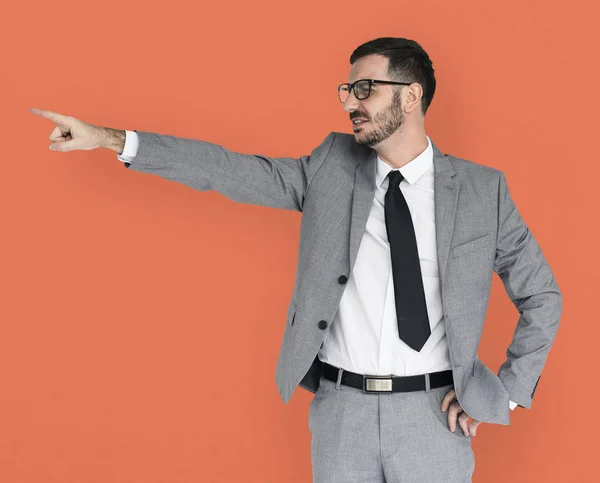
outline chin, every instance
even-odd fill
[[[365,140],[366,140],[368,136],[363,132],[361,131],[357,131],[359,132],[354,132],[354,136],[357,143],[363,144]]]
[[[377,142],[373,142],[373,140],[368,138],[370,137],[365,135],[361,133],[354,133],[355,141],[358,144],[364,145],[371,148],[377,144],[379,144]]]
[[[358,144],[364,144],[365,139],[358,134],[356,133],[354,134],[355,140],[355,142]]]

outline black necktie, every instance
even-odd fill
[[[399,170],[393,170],[388,173],[389,184],[385,199],[385,218],[387,234],[390,246],[399,337],[418,353],[426,342],[431,333],[428,318],[417,245],[413,224],[408,206],[399,185],[403,177]]]

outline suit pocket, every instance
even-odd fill
[[[445,413],[441,408],[443,398],[447,395],[446,394],[455,386],[448,386],[444,388],[438,388],[432,389],[428,396],[431,408],[435,416],[443,427],[447,432],[461,438],[471,438],[473,435],[465,436],[463,431],[458,422],[458,417],[463,413],[458,413],[456,421],[455,430],[453,433],[450,429],[448,421],[449,406]]]
[[[489,233],[470,241],[461,244],[457,246],[452,249],[453,253],[453,257],[456,258],[484,247],[492,242],[492,238]]]
[[[327,389],[327,383],[322,383],[325,379],[321,376],[319,386],[315,394],[311,400],[309,406],[309,412],[308,423],[310,432],[313,433],[315,428],[314,429],[315,420],[317,413],[318,407],[321,402],[325,396],[325,393]]]
[[[292,301],[288,309],[287,321],[290,326],[294,324],[296,312],[296,307],[294,302]]]

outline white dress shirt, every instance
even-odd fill
[[[427,135],[428,145],[424,151],[399,169],[404,178],[399,185],[408,205],[415,231],[431,335],[419,353],[415,351],[399,338],[397,323],[390,250],[385,223],[384,199],[389,183],[387,175],[393,168],[377,156],[376,187],[374,199],[352,272],[349,278],[337,312],[318,355],[319,359],[335,366],[360,374],[409,376],[451,369],[441,301],[435,231],[433,149],[430,139]],[[137,133],[127,130],[124,151],[117,159],[133,163],[139,144]],[[509,406],[512,411],[518,404],[510,400]]]

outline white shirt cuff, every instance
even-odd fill
[[[139,139],[136,131],[126,131],[124,151],[121,155],[117,154],[118,159],[123,162],[127,162],[131,163],[134,159],[137,153],[139,145]]]

